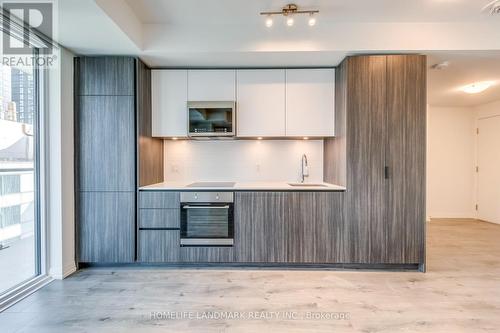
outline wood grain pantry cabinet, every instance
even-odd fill
[[[134,69],[133,65],[134,59],[130,57],[78,57],[76,60],[78,65],[77,70],[78,73],[76,94],[79,96],[130,96],[134,95],[135,88],[134,83]]]
[[[135,164],[134,154],[135,150],[135,129],[133,125],[135,120],[134,96],[79,96],[79,130],[81,134],[79,143],[79,185],[81,191],[135,191],[135,174],[130,170],[134,170]],[[96,172],[97,163],[106,166]]]
[[[188,89],[188,74],[187,70],[151,70],[151,77],[152,124],[152,135],[155,137],[187,137],[187,128],[188,124],[187,111]]]
[[[80,192],[79,196],[79,262],[130,262],[134,261],[135,253],[135,192],[114,192]]]
[[[286,135],[285,128],[285,69],[261,69],[257,70],[237,70],[237,136],[242,137],[283,137]]]
[[[286,69],[286,136],[298,137],[299,136],[322,137],[330,137],[334,136],[334,85],[335,71],[332,67],[322,69]]]
[[[135,206],[136,166],[135,151],[136,147],[135,106],[135,59],[131,57],[80,57],[75,59],[75,82],[78,94],[75,96],[77,108],[75,118],[75,142],[77,183],[76,188],[78,262],[133,262],[135,258]]]
[[[162,181],[162,159],[156,156],[162,156],[162,143],[151,137],[150,130],[150,109],[149,69],[137,59],[132,57],[76,57],[75,62],[75,190],[77,261],[81,263],[126,263],[135,261],[136,251],[136,187]],[[147,149],[141,144],[148,141]],[[143,175],[147,171],[147,178]]]
[[[426,60],[425,56],[387,56],[387,117],[386,130],[387,139],[386,163],[388,171],[386,197],[387,245],[386,260],[391,263],[406,262],[424,262],[425,250],[425,192],[426,138]]]
[[[324,140],[325,181],[345,185],[348,189],[344,195],[345,225],[343,233],[345,248],[345,261],[352,263],[383,264],[423,264],[425,260],[425,169],[426,57],[417,55],[392,55],[388,56],[358,56],[346,58],[336,71],[336,138]],[[335,166],[335,160],[346,160],[342,167]]]

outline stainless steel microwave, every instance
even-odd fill
[[[191,137],[231,137],[236,135],[235,126],[236,128],[235,101],[195,101],[187,103],[188,121],[188,135]]]

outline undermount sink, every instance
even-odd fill
[[[319,183],[289,183],[287,184],[291,186],[304,187],[327,187],[327,185]]]

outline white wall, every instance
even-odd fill
[[[475,113],[473,108],[461,107],[437,107],[429,106],[428,113],[427,197],[427,216],[431,218],[475,218],[475,181],[474,177],[475,159]]]
[[[299,180],[301,169],[301,157],[304,152],[308,156],[310,176],[305,181],[312,182],[321,182],[323,178],[323,140],[237,140],[217,141],[165,140],[164,148],[165,164],[164,176],[166,181],[295,181]]]
[[[476,118],[478,119],[487,117],[496,116],[500,115],[500,100],[491,103],[480,105],[475,107],[474,110],[476,114]]]
[[[75,260],[75,249],[74,192],[74,168],[73,161],[74,157],[73,134],[73,54],[62,47],[58,57],[58,65],[48,71],[48,100],[46,113],[47,119],[47,139],[48,143],[46,167],[48,168],[46,198],[48,205],[47,217],[48,251],[48,274],[60,280],[76,270]]]

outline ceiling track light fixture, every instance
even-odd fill
[[[308,24],[310,26],[314,26],[316,23],[316,19],[315,14],[319,13],[319,10],[303,10],[299,9],[297,5],[293,4],[288,4],[281,9],[281,11],[269,11],[259,13],[267,17],[265,22],[265,26],[269,28],[273,26],[273,21],[272,16],[279,15],[283,16],[287,19],[285,21],[287,26],[294,26],[294,16],[300,14],[304,14],[309,15]]]
[[[499,15],[500,13],[500,0],[494,0],[482,8],[482,12],[487,12],[492,15]]]

